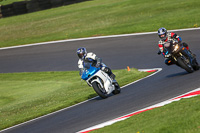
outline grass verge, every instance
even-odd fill
[[[124,121],[118,122],[110,126],[104,127],[104,128],[92,131],[92,133],[117,133],[115,132],[124,133],[199,133],[200,131],[200,105],[199,107],[200,100],[200,96],[198,96],[191,98],[187,99],[183,99],[177,102],[174,102],[159,108],[156,108],[133,116],[129,118]]]
[[[97,95],[91,87],[89,87],[85,81],[81,81],[80,77],[77,71],[70,71],[66,72],[47,72],[25,73],[14,73],[0,74],[0,130],[14,125],[49,113],[72,105],[91,98],[97,96]],[[129,72],[125,69],[121,70],[113,70],[113,71],[117,77],[116,78],[120,85],[120,86],[124,86],[124,85],[144,77],[150,74],[146,72],[140,72],[133,68]]]
[[[47,10],[23,15],[0,19],[0,47],[4,47],[41,42],[66,39],[87,37],[105,35],[131,33],[141,32],[156,31],[159,27],[164,27],[168,29],[176,29],[194,27],[194,25],[198,27],[200,24],[200,4],[199,0],[162,0],[164,1],[156,0],[93,0],[84,2]]]
[[[6,5],[10,4],[14,2],[24,1],[26,0],[0,0],[0,5]]]

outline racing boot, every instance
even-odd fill
[[[115,75],[114,75],[109,67],[102,67],[102,70],[109,75],[109,76],[113,81],[115,79]]]
[[[188,52],[189,51],[193,58],[196,58],[196,54],[193,54],[191,50],[189,48]]]

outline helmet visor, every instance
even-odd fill
[[[166,37],[166,33],[162,34],[159,34],[159,36],[162,40],[163,39]]]
[[[85,53],[79,53],[78,56],[79,58],[83,58],[84,54]]]

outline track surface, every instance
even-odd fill
[[[154,76],[141,81],[122,89],[122,93],[118,95],[110,97],[106,99],[97,98],[80,105],[64,110],[60,112],[5,131],[2,133],[73,133],[98,124],[115,118],[146,107],[171,98],[200,87],[200,71],[189,74],[182,69],[174,65],[170,66],[165,66],[163,57],[157,55],[158,48],[157,44],[158,40],[157,34],[151,34],[149,35],[144,35],[124,37],[99,39],[69,42],[28,47],[18,48],[14,49],[0,50],[0,73],[17,72],[55,71],[77,70],[77,62],[76,49],[83,46],[87,48],[87,50],[95,53],[104,60],[102,61],[113,69],[123,69],[127,66],[133,67],[141,69],[146,68],[163,68],[163,70]],[[198,62],[200,62],[200,30],[196,30],[192,31],[182,31],[176,32],[185,41],[189,44],[191,50],[196,53]]]

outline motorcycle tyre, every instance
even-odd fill
[[[121,91],[121,89],[118,83],[117,82],[113,84],[115,87],[115,89],[112,93],[115,95],[120,93]]]
[[[181,68],[185,69],[188,73],[192,73],[193,71],[193,69],[187,66],[187,65],[184,60],[183,61],[181,57],[179,57],[178,56],[177,61]]]
[[[100,97],[104,99],[108,97],[108,94],[105,92],[107,91],[103,92],[102,89],[106,90],[103,88],[99,88],[101,87],[99,83],[95,81],[95,82],[92,83],[92,86],[95,91]]]
[[[197,61],[195,60],[197,59],[194,59],[194,63],[193,68],[195,71],[199,70],[199,66]]]

